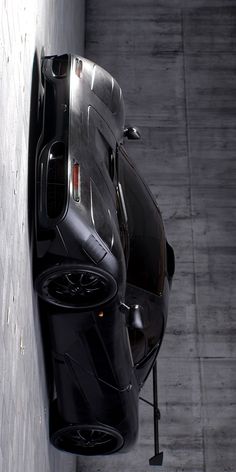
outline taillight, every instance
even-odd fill
[[[80,167],[78,163],[74,163],[73,166],[73,173],[72,177],[73,181],[73,199],[78,202],[80,201]]]

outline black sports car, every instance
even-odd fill
[[[106,454],[129,449],[136,439],[138,430],[138,402],[141,388],[153,366],[162,341],[166,323],[169,291],[174,269],[174,256],[172,248],[167,243],[160,211],[150,191],[138,174],[123,145],[124,138],[137,139],[139,135],[138,129],[125,127],[124,106],[121,89],[109,73],[85,58],[66,54],[61,56],[43,57],[42,64],[43,103],[42,108],[42,129],[37,148],[36,165],[36,234],[37,259],[35,287],[44,304],[49,323],[56,392],[53,404],[53,420],[50,433],[51,441],[57,448],[77,454]]]

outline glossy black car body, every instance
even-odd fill
[[[42,62],[42,82],[44,91],[42,132],[37,147],[36,182],[36,229],[37,263],[35,286],[39,296],[44,300],[44,311],[48,315],[56,390],[56,397],[53,404],[54,418],[50,433],[52,443],[60,449],[78,454],[106,454],[130,448],[135,441],[138,431],[138,402],[140,390],[152,367],[161,344],[166,324],[169,289],[174,270],[173,250],[167,243],[160,212],[151,194],[128,157],[123,145],[124,135],[137,137],[137,132],[125,129],[122,92],[116,81],[103,69],[86,59],[70,55],[45,57]]]

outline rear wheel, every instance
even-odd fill
[[[114,297],[117,291],[117,285],[115,279],[108,273],[100,269],[85,266],[65,265],[53,267],[39,275],[36,281],[36,289],[40,297],[52,304],[67,308],[91,308],[106,303]]]
[[[122,447],[124,440],[120,433],[116,430],[108,426],[82,425],[70,425],[55,432],[51,437],[52,444],[58,449],[76,454],[89,455],[109,454],[117,451]]]

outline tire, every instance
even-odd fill
[[[63,427],[52,434],[50,439],[52,444],[58,449],[75,454],[92,456],[95,455],[101,455],[110,454],[116,452],[122,448],[124,441],[123,437],[116,429],[103,425],[85,425],[74,424]]]
[[[36,290],[39,296],[46,301],[54,305],[66,308],[74,308],[89,309],[103,305],[112,299],[116,295],[117,289],[117,285],[115,280],[112,275],[100,269],[87,266],[83,266],[68,264],[63,265],[54,266],[40,274],[36,280],[35,285]]]

